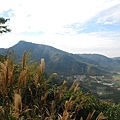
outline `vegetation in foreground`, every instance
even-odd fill
[[[52,81],[54,77],[54,81],[57,74],[55,73],[48,77],[46,75],[44,72],[45,66],[44,59],[41,59],[41,63],[38,67],[37,64],[33,63],[28,64],[26,57],[26,56],[25,52],[22,57],[22,65],[16,64],[9,58],[5,61],[0,63],[0,116],[0,120],[17,120],[15,119],[24,120],[106,120],[119,120],[120,116],[120,104],[114,106],[112,102],[99,101],[92,95],[88,92],[85,95],[79,87],[79,82],[78,84],[75,80],[74,82],[70,88],[67,88],[65,80],[60,86],[54,85],[53,86]]]

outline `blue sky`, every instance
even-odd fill
[[[105,55],[109,57],[120,57],[120,0],[30,0],[18,0],[20,1],[14,0],[0,0],[0,17],[10,18],[9,26],[13,31],[10,33],[0,35],[0,48],[7,48],[12,46],[19,42],[20,40],[24,40],[30,42],[41,44],[49,45],[68,52],[73,53],[96,53]]]

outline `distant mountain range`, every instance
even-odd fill
[[[37,44],[23,41],[20,41],[20,42],[13,46],[9,48],[9,50],[13,50],[17,57],[17,60],[20,61],[23,53],[26,49],[26,52],[30,51],[31,53],[31,59],[37,62],[39,62],[41,58],[43,58],[45,59],[46,67],[45,71],[50,74],[54,72],[56,72],[60,75],[67,75],[65,76],[72,75],[84,74],[91,75],[102,75],[111,74],[116,71],[119,71],[120,69],[120,58],[109,58],[105,56],[97,54],[74,54],[63,51],[50,46],[45,45],[41,44]],[[5,55],[7,50],[8,49],[1,48],[0,50],[0,54]]]

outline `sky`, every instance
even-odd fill
[[[21,40],[34,43],[49,45],[64,51],[77,54],[89,53],[92,54],[100,54],[104,55],[108,57],[120,57],[120,0],[0,0],[0,17],[10,18],[10,21],[6,23],[12,31],[11,33],[3,34],[0,35],[0,48],[8,48],[16,44]]]

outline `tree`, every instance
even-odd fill
[[[8,28],[8,25],[6,25],[6,22],[11,19],[6,19],[2,17],[0,17],[0,34],[4,33],[11,32],[11,29]]]

